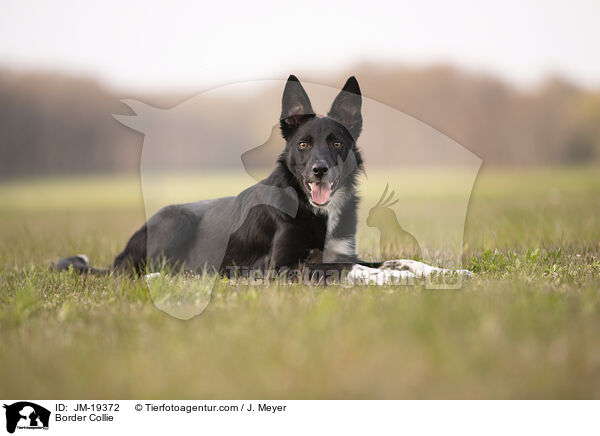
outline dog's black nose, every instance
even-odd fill
[[[314,175],[318,177],[322,177],[326,174],[328,170],[328,165],[323,162],[316,162],[312,167],[312,171]]]

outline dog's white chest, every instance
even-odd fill
[[[345,192],[340,192],[339,195],[332,199],[331,203],[327,208],[327,229],[324,247],[323,262],[334,262],[341,257],[356,256],[356,242],[354,234],[347,237],[334,237],[334,231],[340,223],[341,215],[341,205],[347,200],[347,196]]]

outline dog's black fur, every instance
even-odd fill
[[[249,209],[244,220],[230,235],[220,265],[213,265],[221,274],[229,274],[231,266],[262,270],[272,267],[277,270],[302,266],[316,270],[349,268],[355,263],[371,266],[380,265],[360,261],[356,254],[355,241],[358,199],[355,193],[357,177],[364,165],[356,142],[362,128],[361,93],[357,80],[352,76],[334,101],[327,117],[316,116],[304,88],[293,74],[287,81],[283,95],[280,122],[281,133],[286,142],[285,149],[278,158],[275,170],[264,180],[243,192],[239,196],[182,205],[168,206],[149,219],[129,240],[124,250],[116,257],[112,269],[100,270],[89,266],[86,259],[77,256],[63,259],[56,264],[58,269],[72,268],[82,273],[106,273],[112,271],[135,271],[140,275],[165,260],[170,266],[180,267],[197,272],[206,268],[207,263],[201,253],[208,238],[215,232],[225,231],[219,221],[240,212],[239,205],[260,188],[273,187],[294,192],[297,199],[297,210],[293,216],[269,204],[259,204]]]

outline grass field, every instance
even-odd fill
[[[145,217],[138,177],[90,177],[25,181],[0,185],[0,398],[561,398],[600,398],[600,173],[597,167],[535,170],[482,170],[473,191],[465,227],[463,264],[477,275],[457,291],[433,291],[420,287],[238,287],[223,282],[217,287],[205,312],[190,321],[177,320],[154,308],[143,281],[118,277],[86,277],[48,271],[49,262],[65,255],[86,252],[94,264],[106,266]],[[164,191],[173,201],[234,193],[244,181],[229,174],[207,174],[178,180],[187,192]],[[414,196],[434,202],[436,192],[451,197],[452,187],[433,177]],[[361,253],[368,253],[373,242],[368,238],[361,239]],[[380,178],[382,182],[398,176],[391,174],[369,174],[370,180]],[[366,202],[375,203],[380,192],[363,192]]]

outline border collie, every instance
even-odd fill
[[[403,274],[426,275],[431,271],[447,271],[410,260],[372,263],[361,261],[356,254],[357,211],[359,200],[356,194],[357,177],[364,168],[357,142],[362,129],[361,92],[356,78],[351,76],[333,102],[327,116],[318,116],[314,111],[308,96],[298,79],[292,75],[287,80],[283,94],[280,128],[286,144],[272,173],[265,179],[236,196],[163,207],[133,234],[111,268],[102,270],[90,266],[86,257],[82,255],[61,259],[54,266],[59,270],[72,269],[81,273],[104,273],[133,271],[141,275],[164,266],[194,273],[213,271],[229,276],[245,271],[265,270],[281,272],[299,268],[311,275],[317,271],[324,278],[324,271],[348,271],[360,274],[378,272],[378,281],[388,282],[389,274],[382,276],[377,268],[391,269],[401,278]]]

